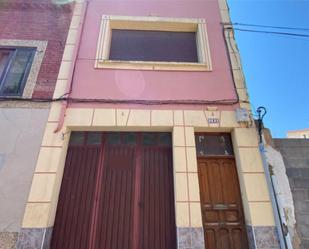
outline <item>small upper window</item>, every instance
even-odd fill
[[[112,30],[112,36],[109,60],[137,61],[149,61],[180,62],[193,62],[197,63],[198,61],[196,42],[196,36],[195,32],[179,32],[157,31],[126,30],[125,30]]]
[[[23,90],[31,67],[32,62],[35,52],[35,48],[0,48],[0,96],[20,96],[23,94]]]
[[[102,19],[95,63],[95,67],[100,68],[105,68],[149,70],[169,70],[192,71],[209,71],[212,69],[208,41],[206,23],[204,19],[175,18],[155,17],[110,16],[103,16]]]

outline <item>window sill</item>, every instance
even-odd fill
[[[202,63],[196,63],[174,62],[160,62],[138,61],[127,61],[107,60],[99,60],[97,64],[96,63],[96,68],[111,69],[119,69],[138,70],[142,70],[165,71],[211,71],[210,67],[206,64]]]

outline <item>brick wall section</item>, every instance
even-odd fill
[[[37,83],[34,89],[33,98],[48,98],[52,97],[57,78],[63,52],[70,23],[73,8],[73,4],[56,5],[50,0],[0,0],[0,39],[41,40],[49,41],[44,59],[37,79]]]
[[[286,168],[287,174],[291,188],[294,203],[295,207],[296,223],[296,228],[297,232],[300,237],[301,241],[301,249],[309,249],[309,139],[274,139],[274,143],[276,148],[281,152]]]

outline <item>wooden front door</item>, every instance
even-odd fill
[[[227,154],[232,154],[232,149],[224,148],[224,145],[221,138],[221,142],[208,144],[203,141],[206,145],[211,146],[211,144],[214,146],[220,145],[220,149],[214,149],[204,150],[216,152],[217,155],[210,155],[206,153],[198,154],[198,171],[200,191],[201,201],[201,207],[203,224],[205,239],[205,247],[208,249],[248,249],[247,237],[238,178],[234,157]],[[197,146],[198,153],[202,151],[202,146]],[[224,151],[224,155],[219,156],[220,150]],[[226,136],[223,141],[228,143],[228,139]],[[210,139],[206,137],[203,139]]]
[[[176,234],[173,180],[171,134],[167,133],[130,133],[112,132],[108,133],[98,132],[74,132],[71,138],[67,156],[56,215],[51,244],[51,249],[176,249]]]

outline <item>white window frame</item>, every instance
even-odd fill
[[[99,36],[98,40],[95,64],[95,68],[120,69],[151,70],[203,71],[212,71],[212,66],[209,46],[206,23],[205,19],[194,18],[179,18],[147,17],[104,15],[102,17]],[[134,61],[112,60],[109,59],[109,55],[111,43],[112,29],[132,30],[155,31],[187,32],[196,32],[196,41],[198,58],[198,62],[167,62],[145,61]]]

